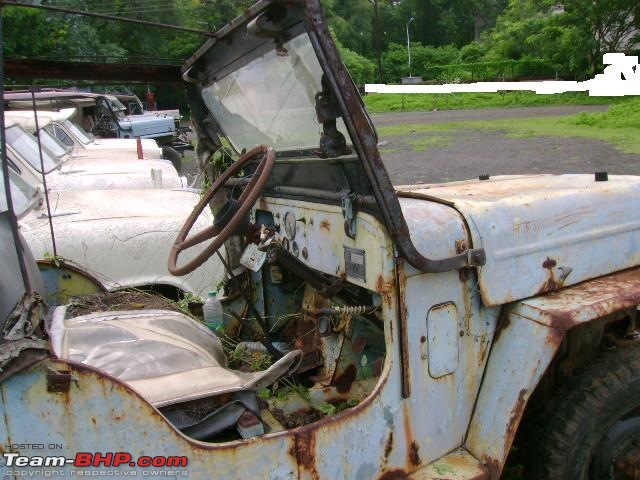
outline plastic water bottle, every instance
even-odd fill
[[[223,325],[223,312],[221,302],[216,296],[217,292],[212,290],[208,292],[207,298],[203,306],[203,310],[204,322],[213,332],[217,332]]]

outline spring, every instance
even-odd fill
[[[345,314],[352,315],[360,315],[366,313],[368,308],[367,306],[333,306],[332,309],[335,313]]]

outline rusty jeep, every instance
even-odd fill
[[[189,459],[184,470],[195,479],[500,479],[509,455],[531,479],[638,479],[640,452],[640,356],[636,318],[640,295],[640,209],[640,177],[597,174],[499,176],[453,183],[394,187],[382,163],[375,128],[332,39],[319,0],[263,0],[221,29],[188,60],[182,70],[198,139],[197,154],[212,183],[179,232],[167,263],[173,275],[187,275],[216,254],[228,272],[220,296],[225,315],[215,335],[193,320],[174,313],[101,312],[74,318],[57,309],[46,319],[42,309],[30,308],[28,291],[5,323],[0,393],[2,448],[28,456],[28,444],[42,444],[38,456],[94,454],[85,471],[105,472],[105,456],[125,452],[133,461],[119,464],[119,472],[145,474],[136,457],[168,455]],[[189,232],[202,211],[210,208],[215,212],[214,224],[193,236]],[[220,150],[236,159],[220,176],[207,160]],[[180,478],[186,472],[159,463],[158,475]],[[182,253],[203,242],[203,252],[185,261]]]

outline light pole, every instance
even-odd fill
[[[410,35],[409,28],[410,24],[414,21],[414,17],[411,17],[407,23],[406,26],[407,42],[408,56],[409,74],[409,78],[412,78],[411,63],[411,56],[410,39]]]

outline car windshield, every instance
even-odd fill
[[[38,197],[38,189],[29,184],[16,173],[13,170],[9,169],[9,177],[12,199],[15,212],[18,217],[22,216],[31,206],[33,201]],[[2,190],[0,197],[0,212],[4,212],[8,210],[6,194],[4,187],[4,177],[2,169],[0,169],[0,190]]]
[[[11,146],[21,156],[38,172],[42,173],[41,163],[39,154],[38,143],[35,137],[26,131],[21,127],[16,124],[6,129],[6,138],[7,144]],[[44,172],[47,173],[53,170],[61,163],[59,159],[54,156],[43,145],[42,152],[42,161],[44,168]]]
[[[46,148],[56,157],[61,157],[67,154],[72,148],[66,146],[57,139],[47,131],[41,128],[38,135],[41,141],[42,145]]]
[[[83,129],[69,120],[65,120],[63,123],[64,125],[82,144],[87,145],[93,141],[94,137]]]
[[[278,150],[319,148],[322,126],[317,119],[315,107],[317,94],[322,91],[321,82],[323,72],[318,62],[308,35],[304,33],[287,42],[278,48],[267,52],[226,76],[203,88],[202,97],[209,110],[213,113],[222,130],[237,151],[259,144],[270,144]],[[348,139],[343,122],[339,118],[338,127]]]

